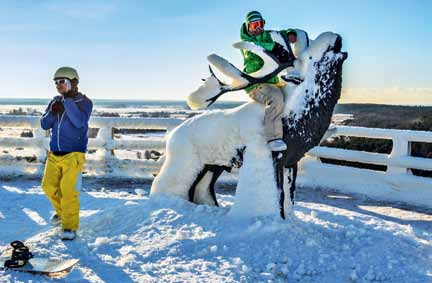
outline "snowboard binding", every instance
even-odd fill
[[[11,259],[5,261],[4,266],[6,268],[15,268],[24,266],[28,261],[29,259],[33,258],[33,254],[30,251],[28,247],[24,245],[21,241],[14,241],[9,245],[11,245],[13,249]]]

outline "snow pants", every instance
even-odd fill
[[[278,86],[273,84],[263,83],[265,84],[260,84],[252,90],[249,93],[250,98],[259,103],[263,104],[265,107],[265,111],[264,124],[266,136],[268,141],[279,139],[283,139],[283,128],[282,117],[284,109],[284,95],[282,89]]]
[[[76,231],[79,225],[79,211],[80,207],[79,198],[82,182],[82,171],[85,160],[85,154],[80,152],[72,152],[62,156],[57,156],[50,152],[47,159],[45,167],[44,176],[42,182],[42,188],[50,201],[61,221],[62,229],[68,229]]]

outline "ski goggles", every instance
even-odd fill
[[[66,79],[56,79],[55,82],[56,85],[63,84],[65,84],[69,81]]]
[[[255,21],[248,24],[248,27],[249,31],[254,31],[259,29],[263,29],[264,27],[264,21],[260,20],[261,21]]]

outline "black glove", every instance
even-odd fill
[[[62,114],[64,111],[64,106],[62,102],[57,100],[53,102],[50,107],[50,111],[53,115]]]
[[[281,64],[285,64],[292,63],[290,65],[293,65],[292,62],[295,60],[294,56],[287,51],[282,45],[276,42],[274,48],[269,52],[275,56]]]

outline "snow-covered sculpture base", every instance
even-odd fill
[[[285,94],[284,139],[288,145],[288,150],[278,156],[273,156],[267,145],[263,127],[264,109],[262,105],[254,102],[247,103],[234,109],[210,111],[187,120],[176,128],[167,136],[166,151],[166,159],[151,188],[151,196],[162,194],[172,195],[201,204],[217,205],[213,187],[216,180],[223,170],[228,170],[234,166],[241,164],[235,202],[230,212],[237,217],[246,217],[277,215],[284,217],[284,213],[291,211],[291,201],[288,190],[295,183],[295,172],[284,179],[284,171],[293,172],[297,162],[309,149],[318,144],[328,127],[334,107],[340,96],[342,69],[342,64],[347,54],[341,51],[341,39],[339,35],[328,32],[320,35],[313,41],[304,42],[294,67],[281,73],[282,78],[289,77],[289,73],[295,72],[304,80],[300,82],[288,81],[283,89]],[[213,81],[208,81],[189,97],[189,104],[196,108],[204,106],[210,97],[217,94],[216,86]],[[228,74],[237,85],[243,83],[235,70]],[[287,45],[274,33],[273,38],[285,46]],[[265,65],[274,65],[269,58],[264,57]],[[250,50],[251,46],[243,45],[243,47]],[[224,68],[222,63],[217,68]]]

